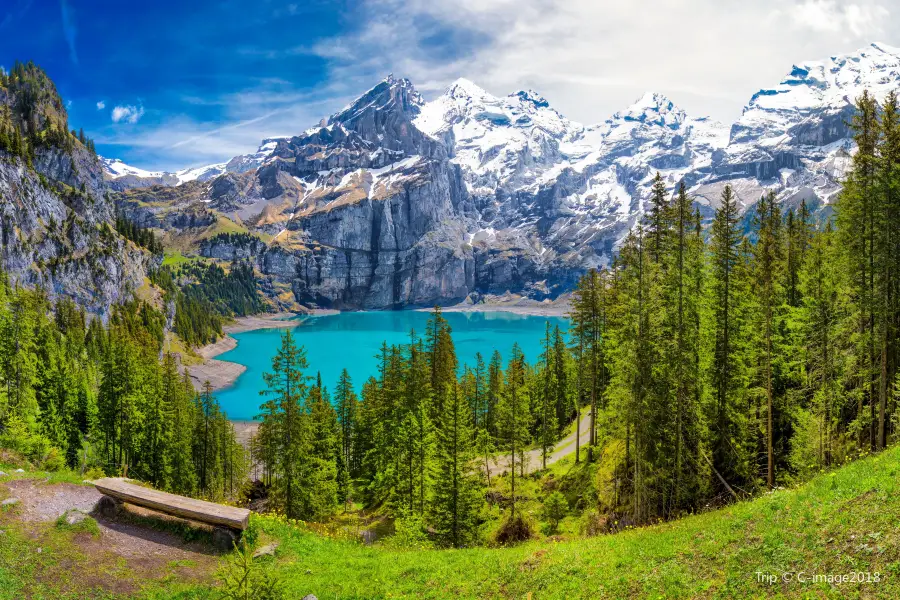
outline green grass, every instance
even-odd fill
[[[317,535],[304,526],[269,516],[254,516],[252,522],[260,531],[261,543],[277,540],[280,544],[275,557],[261,560],[259,565],[271,569],[284,581],[288,598],[313,593],[321,600],[341,598],[600,598],[738,598],[761,597],[811,598],[899,598],[900,590],[900,446],[817,477],[796,489],[775,491],[753,500],[671,522],[612,535],[562,541],[542,540],[508,548],[478,548],[459,550],[397,550]],[[0,541],[0,599],[7,589],[22,590],[16,584],[29,575],[35,553],[20,566],[16,561],[34,541],[19,537]],[[151,600],[216,597],[208,587],[184,585],[174,590],[155,584],[138,595]],[[783,582],[783,573],[806,577],[878,572],[879,583]],[[774,577],[772,584],[756,573]]]
[[[441,598],[454,597],[565,598],[667,598],[784,596],[789,597],[900,597],[900,496],[897,489],[900,472],[900,448],[893,448],[880,455],[861,460],[832,473],[821,475],[798,489],[776,491],[758,499],[673,522],[607,536],[556,543],[531,543],[512,548],[455,550],[393,551],[322,538],[269,518],[258,519],[264,532],[282,541],[277,568],[292,594],[314,593],[320,598],[398,597]],[[781,574],[800,572],[806,575],[863,572],[880,573],[881,582],[867,584],[783,583]],[[774,585],[760,581],[756,572],[775,575]]]
[[[164,255],[163,266],[176,266],[196,262],[200,260],[199,257],[191,256],[186,256],[179,250],[166,250]]]

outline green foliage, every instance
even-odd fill
[[[271,568],[266,568],[257,560],[253,558],[253,546],[243,539],[236,546],[235,550],[228,564],[221,571],[219,577],[221,585],[220,592],[220,597],[228,600],[278,600],[285,597],[282,584],[273,574]]]
[[[470,407],[457,383],[447,383],[448,389],[438,422],[436,441],[436,474],[429,518],[434,527],[438,541],[446,545],[457,547],[472,545],[477,540],[478,517],[482,503],[480,478],[472,467],[475,456],[472,450],[473,435]]]
[[[121,214],[117,214],[115,221],[115,228],[118,233],[127,239],[132,241],[137,245],[145,248],[154,254],[160,255],[163,251],[162,243],[156,237],[152,229],[146,228],[142,228]]]
[[[151,274],[151,280],[165,291],[169,297],[174,299],[176,305],[175,332],[190,345],[203,345],[213,342],[222,335],[222,325],[226,318],[261,313],[266,307],[256,285],[256,277],[249,263],[235,262],[228,273],[221,267],[215,264],[202,262],[185,262],[177,264],[163,266]]]
[[[255,453],[264,469],[267,482],[274,483],[274,498],[276,505],[288,518],[310,520],[322,519],[334,511],[337,500],[337,458],[340,454],[339,431],[336,415],[320,382],[310,388],[305,371],[307,367],[305,350],[295,344],[290,329],[286,329],[282,339],[282,344],[273,360],[271,372],[263,374],[268,388],[262,392],[267,398],[260,408],[261,414],[257,417],[261,422],[254,445]]]
[[[160,359],[165,321],[163,314],[142,302],[129,302],[115,307],[105,328],[99,318],[90,319],[68,299],[62,299],[52,308],[42,292],[10,287],[0,279],[0,446],[22,453],[31,463],[51,472],[70,467],[93,478],[106,474],[131,476],[163,489],[218,499],[237,496],[247,469],[243,448],[236,442],[233,428],[208,392],[200,403],[186,374],[181,375],[171,354]],[[204,453],[195,452],[194,444],[204,445]],[[203,478],[197,477],[201,465]]]
[[[559,523],[567,515],[569,508],[568,502],[563,494],[558,491],[554,491],[545,498],[543,505],[542,515],[550,524],[550,531],[554,532],[558,529]]]
[[[54,84],[42,69],[32,62],[24,63],[16,61],[9,74],[0,78],[0,94],[5,102],[0,102],[0,150],[21,158],[29,164],[35,159],[35,149],[42,147],[55,147],[71,154],[77,145],[96,155],[95,144],[82,132],[69,131],[66,110]]]
[[[421,550],[433,547],[425,530],[425,521],[420,515],[412,514],[408,514],[395,519],[394,524],[394,534],[387,539],[386,544],[389,547],[404,550]]]

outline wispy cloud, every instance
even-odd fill
[[[101,110],[105,109],[106,105],[104,101],[101,100],[96,103],[96,108],[97,110]]]
[[[312,88],[275,71],[267,79],[243,80],[244,88],[209,95],[192,87],[179,96],[182,107],[141,120],[139,135],[126,135],[128,128],[111,127],[97,142],[138,148],[148,161],[165,161],[145,165],[155,169],[222,161],[255,148],[264,136],[297,134],[369,88],[388,72],[411,78],[428,99],[435,96],[457,77],[466,77],[499,96],[527,88],[538,90],[564,115],[589,124],[602,121],[649,90],[665,93],[692,115],[710,115],[726,122],[736,119],[752,94],[781,80],[794,62],[857,50],[882,33],[900,31],[900,11],[889,12],[885,6],[894,0],[759,0],[755,2],[692,0],[689,12],[677,0],[441,0],[361,0],[348,27],[337,34],[298,43],[294,37],[268,47],[248,44],[232,51],[246,60],[325,65],[325,77]],[[900,45],[900,38],[884,42]],[[298,2],[298,14],[306,8]]]
[[[525,87],[537,89],[567,116],[586,122],[600,121],[649,90],[664,92],[694,115],[710,114],[726,122],[734,118],[756,90],[777,83],[790,69],[791,63],[852,51],[873,41],[873,36],[900,29],[900,21],[882,5],[890,0],[856,0],[848,4],[833,0],[760,0],[750,3],[692,0],[690,10],[677,1],[635,0],[625,3],[614,0],[368,0],[359,13],[360,28],[317,43],[311,49],[330,66],[332,80],[359,87],[387,69],[408,76],[422,89],[439,89],[463,75],[496,94],[506,94]]]
[[[163,170],[172,170],[226,161],[237,155],[252,152],[264,138],[296,135],[319,121],[321,117],[340,107],[348,99],[340,96],[321,99],[297,93],[298,101],[276,106],[261,90],[248,90],[240,94],[240,100],[232,94],[217,100],[225,106],[229,117],[215,121],[198,121],[185,114],[168,115],[157,122],[141,124],[139,132],[123,131],[115,126],[96,133],[95,138],[98,144],[121,147],[138,153],[142,158],[131,163]],[[261,114],[252,109],[254,101],[262,102],[269,110]]]
[[[24,16],[32,4],[34,0],[12,0],[8,6],[4,8],[5,13],[1,19],[0,17],[0,30],[11,24]]]
[[[74,64],[78,64],[78,59],[76,49],[76,45],[77,27],[75,23],[74,14],[71,8],[66,0],[60,0],[61,16],[63,31],[66,40],[69,47],[70,57]]]
[[[879,4],[838,3],[833,0],[806,0],[791,7],[786,11],[796,27],[809,29],[817,32],[830,33],[848,32],[856,36],[873,34],[878,35],[882,33],[886,18],[890,15],[889,11]]]
[[[143,106],[125,105],[117,105],[112,109],[111,118],[114,123],[121,123],[121,122],[133,124],[137,123],[144,114],[144,110]]]

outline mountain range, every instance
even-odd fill
[[[497,98],[467,79],[458,79],[439,97],[427,103],[409,80],[387,77],[342,110],[296,136],[263,140],[257,152],[222,163],[172,172],[146,172],[117,160],[101,159],[109,194],[120,210],[137,224],[166,232],[167,243],[221,261],[250,260],[271,298],[285,307],[300,304],[344,308],[391,308],[476,299],[479,295],[512,292],[543,300],[567,291],[585,269],[608,264],[622,239],[644,214],[653,178],[658,172],[672,191],[683,181],[704,217],[711,217],[725,184],[731,185],[745,210],[771,189],[787,207],[805,203],[821,215],[833,205],[855,149],[849,125],[855,100],[866,88],[880,99],[900,86],[900,50],[878,42],[850,54],[794,65],[779,84],[753,94],[739,119],[730,125],[689,115],[662,94],[650,93],[601,122],[587,126],[565,118],[534,90],[524,90]]]

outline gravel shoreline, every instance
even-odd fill
[[[481,303],[465,302],[452,306],[442,307],[442,312],[506,312],[523,315],[536,316],[553,316],[564,317],[571,311],[571,294],[565,294],[555,300],[541,302],[531,299],[510,294],[500,296],[486,296]],[[416,310],[425,311],[431,311],[430,307]]]
[[[211,384],[213,391],[229,388],[246,369],[244,365],[214,358],[237,347],[237,342],[230,334],[262,329],[295,327],[303,321],[296,319],[291,321],[292,313],[279,313],[269,315],[259,315],[239,318],[234,322],[223,327],[224,336],[214,343],[204,346],[197,350],[197,354],[204,359],[201,364],[185,366],[196,390],[200,391],[207,381]]]

